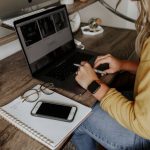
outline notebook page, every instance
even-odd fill
[[[36,131],[48,139],[54,142],[49,145],[49,146],[51,149],[55,149],[56,148],[63,142],[65,138],[69,136],[73,131],[86,117],[90,112],[91,110],[91,108],[85,106],[68,98],[57,93],[53,93],[52,95],[46,95],[41,92],[40,91],[40,96],[39,100],[44,100],[44,101],[60,103],[64,104],[68,104],[77,106],[78,109],[75,117],[73,121],[71,122],[66,122],[55,120],[45,118],[37,117],[31,115],[31,111],[37,102],[31,103],[27,102],[23,102],[22,104],[22,100],[21,97],[19,97],[10,103],[2,107],[3,110],[12,115],[16,118],[22,122],[26,124],[35,131]],[[35,87],[35,88],[39,88],[39,85]]]

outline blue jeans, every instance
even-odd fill
[[[122,126],[100,107],[99,103],[96,103],[96,104],[93,108],[91,115],[76,129],[71,140],[74,145],[75,145],[77,150],[96,150],[96,146],[98,142],[99,143],[104,147],[109,150],[150,150],[150,140],[143,139],[143,138],[130,131]]]

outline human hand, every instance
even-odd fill
[[[84,61],[82,61],[81,64],[80,68],[79,66],[77,73],[76,71],[77,74],[75,78],[79,85],[85,89],[87,89],[88,85],[93,81],[95,80],[99,80],[99,79],[94,70],[89,63],[88,63]]]
[[[104,69],[104,73],[114,73],[121,70],[122,63],[121,60],[118,59],[114,57],[110,54],[109,54],[102,56],[98,56],[95,61],[94,66],[94,68],[96,68],[101,64],[108,63],[109,64],[109,68],[105,70]]]

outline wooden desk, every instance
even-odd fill
[[[41,82],[31,77],[30,73],[24,58],[22,52],[19,52],[5,59],[0,62],[0,106],[4,105],[11,101],[29,88],[36,84],[41,83]],[[75,35],[75,39],[76,38],[83,42],[86,48],[103,54],[109,53],[122,59],[130,59],[134,52],[134,44],[136,36],[136,31],[127,30],[112,28],[104,27],[104,33],[100,35],[94,36],[83,36],[80,31]],[[8,149],[13,150],[49,150],[41,144],[31,138],[2,119],[0,119],[0,149],[4,150]],[[63,94],[80,102],[90,106],[95,102],[95,99],[87,92],[81,97],[72,93],[59,89],[58,91]],[[114,75],[109,75],[105,77],[102,79],[109,84],[112,80]]]

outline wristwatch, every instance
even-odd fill
[[[89,84],[87,90],[88,88],[88,92],[89,91],[93,94],[95,94],[97,91],[101,86],[98,82],[94,80],[95,81],[93,81]]]

